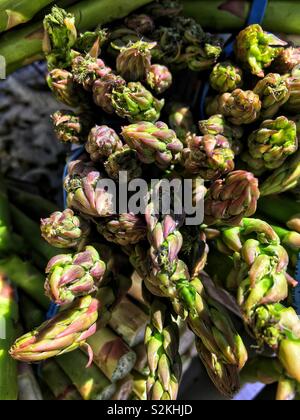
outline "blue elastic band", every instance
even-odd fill
[[[68,160],[68,162],[65,166],[63,174],[63,183],[68,173],[68,164],[73,161],[79,158],[82,153],[84,152],[84,148],[85,147],[81,146],[75,149],[72,153]],[[53,303],[52,302],[47,313],[47,320],[51,319],[58,313],[59,307],[59,306]],[[64,206],[65,210],[67,207],[67,194],[65,190],[63,190],[63,194]]]
[[[252,6],[250,12],[247,22],[248,25],[257,24],[262,24],[265,16],[266,11],[268,4],[268,0],[253,0],[252,2]]]
[[[258,24],[262,24],[264,19],[268,3],[268,0],[253,0],[251,9],[247,21],[247,25]],[[206,100],[209,90],[210,86],[208,82],[204,86],[202,93],[200,103],[200,115],[203,121],[206,117],[205,108],[205,104]],[[225,58],[229,58],[234,52],[235,37],[231,37],[225,46],[223,50],[223,54]]]
[[[294,297],[294,306],[296,310],[298,315],[300,315],[300,255],[299,253],[296,270],[296,275],[295,277],[298,282],[298,286],[294,289],[293,299]]]
[[[56,304],[52,302],[50,305],[49,309],[46,316],[47,320],[49,320],[53,318],[57,313],[59,308]]]

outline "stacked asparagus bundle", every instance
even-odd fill
[[[263,204],[261,209],[273,225],[254,217],[260,197],[293,189],[299,183],[298,132],[295,116],[298,112],[299,52],[257,25],[247,27],[237,37],[234,62],[217,62],[221,54],[220,41],[204,33],[195,20],[183,18],[178,2],[161,1],[152,4],[138,14],[130,15],[107,30],[77,34],[75,16],[56,7],[45,19],[45,48],[49,69],[48,83],[55,96],[68,108],[52,116],[59,141],[85,146],[86,152],[70,164],[65,182],[68,209],[41,221],[42,238],[65,254],[48,255],[45,289],[48,298],[61,307],[58,315],[17,340],[10,351],[13,358],[23,362],[34,362],[59,357],[45,365],[45,379],[56,399],[68,394],[72,398],[94,399],[129,396],[140,399],[176,399],[182,373],[183,353],[180,349],[179,328],[182,322],[192,330],[198,354],[214,384],[227,397],[233,397],[240,387],[240,374],[244,367],[256,378],[267,382],[270,378],[263,370],[270,363],[273,373],[270,382],[279,382],[278,399],[290,399],[298,397],[300,377],[299,363],[300,323],[295,311],[281,303],[288,303],[289,291],[298,284],[292,277],[299,248],[299,218],[292,208],[287,230],[281,225],[288,220]],[[120,182],[119,173],[126,171],[130,181],[141,178],[149,185],[153,176],[159,179],[158,190],[166,179],[193,179],[194,205],[205,201],[205,224],[192,229],[185,225],[185,215],[177,216],[175,202],[168,214],[158,211],[153,201],[147,201],[145,215],[119,212],[110,189],[104,188],[104,180]],[[200,122],[198,133],[193,120],[193,110],[183,104],[172,104],[172,95],[182,80],[176,73],[182,69],[189,71],[210,70],[211,96],[207,102],[208,119]],[[117,344],[118,362],[103,363],[103,352],[107,340],[116,343],[106,329],[108,324],[128,346],[138,345],[145,332],[145,351],[136,350],[148,364],[138,363],[131,377],[123,376],[121,344]],[[243,337],[249,333],[254,346],[268,359],[258,366],[252,360],[247,366],[248,350]],[[37,281],[26,289],[46,307],[46,300]],[[140,284],[134,283],[129,291],[127,283],[118,273],[120,263]],[[2,270],[13,280],[11,265],[7,263]],[[125,296],[128,291],[140,306],[134,306]],[[87,388],[88,377],[93,377],[96,388]],[[128,326],[128,316],[143,323]],[[122,253],[122,263],[114,256]],[[131,366],[134,356],[126,361]],[[57,391],[54,384],[62,385]]]

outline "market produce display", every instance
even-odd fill
[[[217,390],[228,399],[234,398],[245,382],[278,383],[277,400],[299,399],[300,381],[300,321],[294,306],[293,295],[298,285],[295,276],[300,250],[300,200],[299,114],[300,55],[298,48],[257,24],[244,26],[248,2],[240,2],[239,24],[221,20],[228,3],[195,1],[149,1],[113,2],[88,0],[67,8],[72,1],[45,9],[43,32],[36,22],[31,33],[43,33],[43,50],[48,66],[47,84],[62,108],[50,116],[58,141],[70,147],[71,154],[63,182],[66,209],[59,209],[47,200],[24,192],[10,183],[0,179],[0,315],[5,316],[9,335],[0,356],[0,399],[26,399],[24,381],[29,384],[28,399],[90,400],[177,400],[182,375],[196,354]],[[41,54],[41,39],[23,48],[29,25],[0,36],[0,55],[17,42],[16,54],[7,58],[10,71]],[[165,180],[175,184],[190,181],[189,193],[194,209],[203,211],[202,220],[189,227],[189,214],[183,201],[180,212],[176,194],[164,193]],[[23,1],[0,17],[0,30],[4,31],[28,20],[51,1],[28,9]],[[216,7],[220,16],[220,28],[239,29],[232,56],[226,56],[224,37],[205,32],[210,25],[209,15]],[[120,193],[124,185],[124,174],[129,185],[144,185],[145,195],[137,200],[145,206],[135,214],[127,205],[137,199],[129,187],[125,200]],[[203,116],[199,116],[199,94],[186,89],[191,82],[210,83]],[[207,24],[200,25],[202,8],[207,6]],[[29,366],[39,362],[38,377]],[[17,288],[20,295],[18,312],[14,292]],[[188,15],[197,8],[195,19]]]

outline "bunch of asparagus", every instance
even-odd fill
[[[19,364],[9,356],[8,349],[22,329],[31,329],[45,320],[45,312],[50,302],[45,298],[43,290],[43,277],[36,265],[54,250],[46,244],[42,247],[37,223],[13,205],[27,207],[27,213],[35,214],[37,218],[53,208],[52,204],[40,198],[9,186],[9,192],[14,201],[9,201],[2,182],[3,196],[1,208],[7,215],[11,214],[11,224],[7,217],[2,219],[11,235],[25,235],[30,231],[30,248],[13,249],[2,251],[0,263],[0,272],[6,274],[1,276],[0,286],[1,334],[5,331],[5,339],[1,337],[1,366],[0,395],[1,400],[40,400],[45,399],[70,400],[113,399],[122,400],[132,398],[136,399],[143,398],[145,394],[140,394],[140,388],[147,379],[147,357],[143,342],[146,326],[149,321],[149,313],[148,304],[142,293],[142,280],[135,272],[130,279],[120,275],[118,295],[118,304],[98,326],[96,333],[87,341],[94,354],[93,363],[87,368],[88,352],[79,350],[43,364],[39,372],[28,365],[26,356]],[[180,350],[187,369],[195,353],[193,336],[181,323],[180,332],[183,342]],[[107,286],[101,293],[108,300],[112,292]],[[18,286],[19,297],[17,302],[15,290],[7,277],[13,281],[14,286]],[[30,254],[32,262],[23,262]],[[44,348],[43,358],[49,356]],[[46,344],[47,340],[45,336],[42,345]],[[39,253],[38,258],[33,252]],[[0,237],[5,239],[5,233]],[[28,359],[33,360],[31,354]],[[37,354],[34,359],[39,360]],[[4,318],[5,324],[1,324]]]
[[[109,324],[126,343],[133,346],[138,342],[128,339],[127,316],[142,320],[122,297],[128,293],[128,284],[119,274],[120,266],[136,279],[129,292],[146,312],[145,352],[148,364],[130,378],[116,376],[122,381],[117,398],[133,385],[133,398],[159,400],[176,399],[182,373],[182,356],[179,331],[182,321],[191,330],[196,342],[197,352],[211,379],[221,393],[231,399],[241,386],[241,370],[249,368],[253,378],[264,379],[263,368],[270,363],[274,372],[271,382],[279,382],[278,399],[297,399],[299,389],[300,323],[295,311],[289,305],[290,292],[298,283],[293,279],[294,267],[299,251],[299,218],[291,205],[289,220],[273,209],[267,196],[292,190],[300,182],[297,119],[300,51],[256,25],[249,26],[237,36],[234,60],[217,63],[222,51],[218,40],[205,33],[194,20],[185,18],[178,2],[161,1],[152,3],[140,13],[128,16],[108,29],[79,33],[74,15],[56,7],[45,19],[45,51],[49,68],[48,83],[56,98],[67,107],[51,116],[59,141],[86,147],[80,158],[70,163],[64,184],[68,208],[41,220],[41,230],[44,240],[64,254],[50,255],[46,269],[45,296],[40,291],[40,282],[30,282],[30,288],[37,287],[40,301],[45,306],[48,299],[60,307],[58,314],[16,341],[10,351],[11,357],[22,362],[38,362],[56,357],[58,365],[73,382],[72,394],[79,392],[83,398],[110,398],[116,390],[112,385],[116,377],[111,374],[106,387],[101,380],[101,390],[88,390],[88,395],[83,395],[81,379],[92,373],[98,362],[99,347],[105,346],[103,329]],[[119,181],[119,174],[126,171],[130,181],[141,178],[149,185],[154,175],[161,187],[164,179],[192,179],[194,203],[198,206],[204,198],[205,215],[203,224],[192,229],[185,225],[185,216],[178,217],[174,207],[168,214],[158,211],[154,202],[148,200],[145,214],[119,213],[110,190],[103,187],[103,180]],[[173,97],[182,82],[181,68],[188,72],[209,71],[211,95],[206,104],[207,120],[200,121],[196,129],[192,105],[174,103]],[[255,360],[247,364],[249,350],[244,335],[250,335],[250,345],[269,359],[257,367]],[[50,361],[50,378],[62,376],[62,372]],[[86,364],[90,367],[77,378],[73,371]],[[27,225],[14,209],[20,230]],[[4,273],[15,281],[7,263]],[[111,367],[101,367],[104,373],[111,372]],[[145,327],[133,330],[143,335]],[[257,203],[261,207],[262,217],[257,212]],[[121,262],[115,257],[122,254]]]

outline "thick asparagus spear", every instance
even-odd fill
[[[22,324],[28,331],[33,329],[39,325],[41,325],[45,320],[45,313],[42,308],[36,305],[27,295],[19,293],[19,300],[20,316]]]
[[[0,40],[0,56],[4,56],[6,63],[6,68],[8,74],[26,65],[43,58],[43,44],[44,32],[42,22],[38,22],[33,25],[29,24],[22,28],[3,35]],[[67,9],[71,13],[75,13],[77,25],[80,31],[84,31],[95,28],[96,26],[110,22],[123,17],[127,15],[136,9],[146,4],[151,2],[151,0],[84,0]]]
[[[0,260],[0,272],[4,273],[19,287],[23,290],[45,309],[48,309],[50,303],[49,299],[45,296],[44,291],[44,276],[33,266],[29,262],[25,262],[21,260],[18,256],[11,256],[5,259]]]
[[[17,363],[10,357],[8,352],[10,347],[13,343],[17,335],[16,326],[18,319],[18,308],[15,300],[13,288],[1,274],[0,277],[0,400],[17,400],[18,394],[17,369]],[[3,272],[0,267],[0,273]]]
[[[87,356],[80,350],[68,354],[57,358],[57,362],[70,379],[84,400],[105,400],[110,399],[116,390],[116,386],[109,381],[94,363],[87,369],[88,360]]]
[[[242,29],[245,25],[249,13],[251,2],[242,0],[240,1],[233,1],[213,0],[208,2],[193,0],[183,1],[185,14],[194,18],[206,29],[221,32],[231,32]],[[267,31],[299,34],[300,30],[299,24],[300,12],[300,6],[299,2],[293,0],[289,1],[271,0],[268,5],[265,17],[263,22],[263,26]]]
[[[134,384],[134,380],[132,376],[133,375],[127,375],[123,380],[119,381],[116,385],[117,388],[116,391],[111,399],[112,400],[121,401],[128,400],[132,392]]]
[[[102,371],[108,379],[112,382],[120,381],[126,377],[132,369],[136,361],[136,355],[121,338],[117,336],[114,332],[107,328],[100,328],[93,336],[89,338],[87,342],[93,350],[94,356],[94,362]]]
[[[67,401],[76,400],[80,400],[82,399],[76,388],[72,384],[69,378],[54,360],[50,360],[42,365],[42,377],[44,381],[47,385],[57,400],[69,400]]]
[[[139,308],[131,302],[128,298],[124,298],[117,306],[112,314],[111,320],[109,321],[109,325],[117,334],[121,336],[126,343],[131,347],[133,347],[142,342],[144,338],[145,329],[149,319],[147,315]]]
[[[36,0],[32,1],[24,0],[15,1],[7,0],[2,0],[0,3],[0,32],[6,31],[14,27],[27,22],[40,10],[52,2],[54,0]]]
[[[38,195],[27,192],[18,188],[13,185],[8,184],[7,187],[10,200],[14,205],[21,209],[26,214],[38,219],[48,217],[52,213],[58,210],[58,206]]]
[[[34,375],[32,368],[27,364],[23,363],[19,365],[18,372],[18,381],[19,395],[18,400],[31,401],[33,400],[36,401],[44,400],[43,399],[39,385]]]

